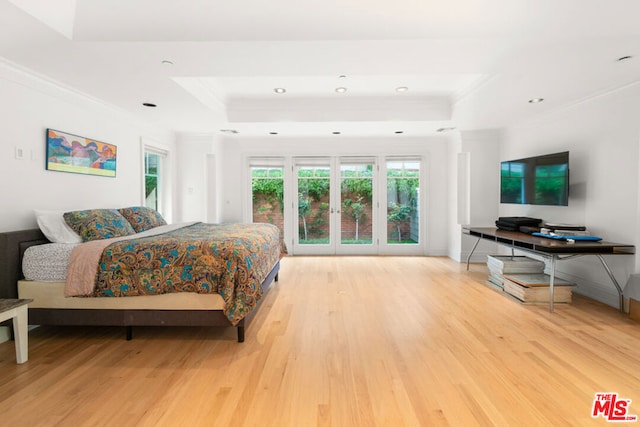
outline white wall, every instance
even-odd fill
[[[217,165],[221,160],[217,152],[213,136],[208,134],[179,134],[177,144],[177,189],[177,203],[179,207],[178,221],[201,221],[206,222],[217,214],[211,215],[207,213],[208,197],[217,197],[218,193],[216,188],[209,188],[208,181],[210,173],[218,174]],[[208,165],[208,155],[216,155],[216,170],[210,171]]]
[[[467,178],[465,171],[461,174],[458,170],[459,165],[458,156],[462,152],[461,147],[460,134],[457,132],[449,137],[449,141],[447,145],[447,154],[449,166],[447,180],[449,184],[450,191],[448,193],[448,210],[450,213],[448,220],[448,256],[455,260],[460,261],[461,253],[461,244],[462,240],[461,235],[461,225],[458,220],[461,215],[459,214],[460,210],[468,210],[469,206],[460,206],[468,197],[467,192],[463,194],[459,194],[460,190],[465,191],[466,184],[462,184],[457,181],[462,177]]]
[[[122,207],[141,203],[142,172],[141,167],[141,137],[146,136],[163,143],[173,145],[173,134],[132,120],[128,114],[25,73],[7,64],[0,62],[0,115],[2,119],[2,140],[0,144],[0,159],[2,159],[0,195],[0,232],[37,227],[32,209],[70,209],[112,207]],[[66,173],[45,170],[46,149],[45,134],[47,127],[117,145],[117,176],[113,178]],[[15,159],[15,148],[23,149],[24,159]]]
[[[520,125],[506,128],[501,146],[501,160],[505,160],[562,151],[570,150],[570,195],[568,207],[500,205],[500,216],[520,215],[540,218],[546,221],[583,224],[587,226],[591,233],[609,241],[639,245],[640,241],[638,198],[639,189],[640,95],[640,83],[620,90],[587,100]],[[577,291],[616,307],[618,303],[616,291],[596,257],[589,256],[559,262],[560,275],[578,283]],[[608,256],[607,259],[618,281],[624,286],[630,274],[639,271],[637,256]]]
[[[481,226],[494,226],[498,216],[499,194],[499,160],[501,133],[495,130],[460,131],[459,141],[456,145],[457,151],[450,151],[450,161],[454,168],[467,167],[466,171],[458,171],[452,178],[456,183],[452,191],[462,191],[465,186],[459,186],[457,181],[459,177],[464,176],[468,177],[468,183],[467,194],[457,194],[453,197],[457,200],[449,202],[457,207],[451,218],[449,256],[453,259],[460,261],[466,261],[477,239],[461,232],[464,225]],[[485,262],[487,253],[495,253],[495,245],[484,242],[480,242],[473,253],[472,262]],[[459,224],[457,211],[464,208],[468,213],[468,224]],[[460,153],[464,153],[467,161],[464,165],[458,164],[456,156]]]

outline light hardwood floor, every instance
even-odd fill
[[[546,306],[526,306],[513,301],[484,285],[487,267],[473,264],[471,273],[447,258],[402,257],[288,257],[283,260],[279,283],[272,288],[247,331],[246,342],[238,345],[232,328],[135,328],[133,341],[126,342],[121,328],[37,328],[30,332],[28,363],[16,366],[13,342],[0,343],[0,425],[15,426],[145,425],[366,426],[463,426],[486,425],[520,426],[605,425],[603,418],[590,418],[595,392],[617,392],[621,398],[632,399],[629,413],[640,415],[640,325],[612,308],[576,296],[572,305],[558,305],[552,315]]]

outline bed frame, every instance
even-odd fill
[[[126,340],[131,340],[133,335],[133,326],[232,326],[222,310],[156,310],[80,309],[59,309],[33,308],[29,311],[29,325],[78,325],[109,326],[125,326]],[[22,272],[22,258],[26,249],[31,246],[50,243],[38,228],[18,231],[0,233],[0,298],[18,298],[17,282],[24,278]],[[279,261],[262,283],[263,297],[274,282],[278,282]],[[245,330],[259,306],[259,301],[258,306],[237,325],[237,342],[243,342]]]

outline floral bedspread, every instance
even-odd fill
[[[261,283],[285,252],[278,227],[268,224],[215,224],[197,223],[161,235],[118,241],[110,244],[103,252],[98,268],[94,297],[149,295],[179,292],[218,293],[224,300],[224,313],[234,326],[253,309],[262,296]]]

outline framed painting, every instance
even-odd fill
[[[117,176],[116,175],[117,146],[67,133],[52,129],[47,129],[46,144],[46,170],[113,177]]]

